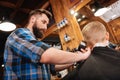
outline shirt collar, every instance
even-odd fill
[[[109,42],[109,41],[104,42],[106,43],[99,42],[101,43],[97,43],[93,46],[96,47],[104,47],[108,46]]]

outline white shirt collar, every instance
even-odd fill
[[[110,41],[106,41],[105,43],[100,42],[102,43],[97,43],[93,46],[96,47],[104,47],[108,46],[109,42]]]

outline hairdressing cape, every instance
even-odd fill
[[[68,73],[69,74],[65,76],[62,80],[120,80],[120,52],[117,51],[113,49],[106,47],[95,47],[92,51],[92,53],[89,58],[85,61],[84,60],[84,64],[82,61],[82,64],[78,64],[76,69],[75,69],[72,71]]]

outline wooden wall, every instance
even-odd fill
[[[106,27],[106,28],[110,35],[110,41],[117,44],[120,44],[120,17],[109,22],[106,22],[101,19],[102,18],[96,17],[95,17],[93,12],[92,11],[89,7],[89,3],[88,5],[86,5],[79,10],[77,11],[80,13],[86,16],[86,17],[88,17],[79,23],[81,30],[84,26],[85,25],[89,22],[97,20],[98,21],[102,22]]]
[[[82,29],[88,22],[95,21],[99,21],[103,23],[106,27],[106,28],[110,35],[110,41],[114,43],[118,43],[120,41],[115,37],[117,37],[116,34],[119,34],[113,31],[114,27],[113,29],[111,28],[116,26],[118,30],[119,27],[117,26],[120,25],[120,19],[114,20],[108,23],[107,23],[100,18],[99,17],[95,17],[94,14],[89,7],[89,5],[87,5],[85,6],[79,10],[78,9],[79,14],[80,12],[81,14],[86,16],[86,19],[82,20],[84,21],[79,22],[80,28]]]
[[[114,43],[118,44],[116,43],[120,44],[120,18],[116,18],[118,19],[113,20],[108,23],[109,25],[110,30],[114,36],[115,40]]]
[[[107,23],[100,18],[99,17],[95,17],[94,14],[90,8],[89,4],[92,4],[90,3],[94,1],[92,0],[49,0],[52,7],[53,12],[55,20],[56,23],[55,23],[54,27],[56,27],[55,30],[58,31],[59,35],[63,50],[71,49],[69,50],[71,50],[77,47],[78,47],[79,43],[83,40],[83,36],[82,35],[81,30],[86,23],[87,25],[87,23],[92,21],[96,21],[96,20],[101,22],[105,25],[107,29],[110,34],[110,41],[114,43],[120,43],[120,18],[110,21],[112,22]],[[70,12],[71,9],[73,9],[77,12],[86,16],[86,19],[85,19],[78,23],[78,21],[77,21],[75,16],[71,15]],[[61,29],[57,29],[57,23],[58,23],[64,19],[65,17],[68,21],[68,24],[62,28]],[[69,42],[65,42],[64,37],[65,34],[68,34],[71,39]]]
[[[76,17],[74,17],[74,16],[70,14],[70,9],[74,6],[72,5],[77,5],[75,4],[79,3],[80,0],[50,0],[50,1],[52,8],[54,16],[56,22],[56,26],[57,28],[57,23],[58,23],[64,19],[65,17],[68,21],[68,24],[62,28],[60,29],[58,29],[58,31],[61,42],[63,50],[71,50],[77,47],[78,47],[78,46],[80,42],[81,41],[83,40],[83,36],[82,35],[81,30],[78,23],[76,19]],[[83,0],[86,2],[82,2],[81,6],[80,7],[79,5],[76,9],[78,9],[78,7],[80,8],[81,7],[88,3],[90,0]],[[66,34],[70,37],[70,41],[66,42],[64,39],[65,34]]]

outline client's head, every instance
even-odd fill
[[[97,43],[102,43],[106,41],[107,41],[109,35],[107,31],[106,30],[105,26],[100,22],[96,21],[93,21],[84,26],[84,28],[82,30],[83,35],[84,39],[87,43],[87,46],[91,46],[91,47],[95,45]]]

